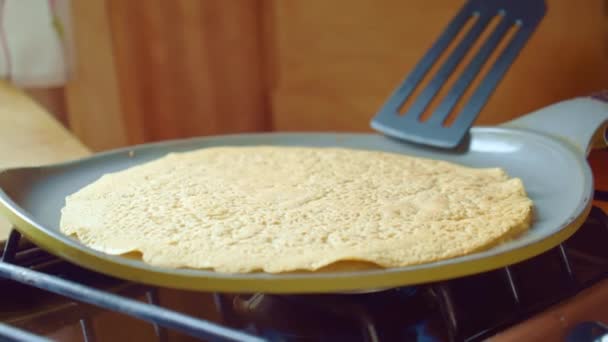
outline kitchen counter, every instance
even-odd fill
[[[3,81],[0,81],[0,168],[6,168],[22,166],[34,166],[70,160],[85,156],[91,152],[44,109],[21,91]],[[4,218],[0,216],[0,241],[4,241],[7,237],[11,226]]]

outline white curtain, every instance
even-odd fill
[[[43,88],[63,86],[69,77],[71,54],[71,30],[69,16],[69,0],[0,0],[0,78],[8,80],[18,86],[33,88],[39,87]]]

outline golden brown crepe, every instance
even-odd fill
[[[532,206],[520,179],[510,177],[500,168],[476,169],[441,161],[418,158],[393,153],[335,148],[258,147],[218,147],[168,155],[157,160],[107,175],[67,197],[60,224],[62,233],[75,236],[86,245],[109,254],[140,252],[144,261],[153,265],[175,268],[211,269],[220,272],[271,272],[313,271],[346,261],[362,261],[388,268],[424,263],[463,255],[486,248],[524,231],[530,226]]]

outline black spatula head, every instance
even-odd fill
[[[454,148],[460,143],[499,82],[528,40],[545,14],[546,8],[543,0],[469,0],[449,24],[439,38],[371,121],[371,126],[376,130],[395,138],[442,148]],[[498,21],[462,72],[427,120],[423,121],[419,120],[443,86],[488,27],[492,20]],[[399,113],[400,108],[421,84],[427,73],[452,44],[472,19],[473,24],[449,55],[416,98],[411,99],[411,104],[404,114]],[[505,47],[498,55],[493,64],[485,75],[481,75],[481,82],[468,99],[462,97],[502,41]],[[451,125],[446,125],[446,120],[457,104],[461,100],[466,102]]]

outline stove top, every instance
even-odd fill
[[[584,225],[565,243],[541,255],[509,267],[453,280],[364,294],[313,295],[225,294],[199,294],[213,297],[218,318],[213,323],[158,306],[155,289],[91,272],[54,257],[31,245],[16,250],[19,234],[15,233],[5,247],[4,261],[0,263],[0,275],[6,279],[0,280],[0,301],[4,304],[0,314],[0,336],[17,336],[11,326],[41,335],[53,329],[49,316],[60,322],[71,320],[81,325],[86,339],[90,331],[82,317],[92,317],[94,311],[112,310],[128,314],[153,323],[160,341],[168,337],[164,327],[212,340],[327,341],[344,340],[355,341],[478,341],[493,335],[567,298],[605,278],[608,271],[608,250],[603,246],[608,239],[608,217],[601,209],[594,207]],[[26,271],[20,268],[12,269],[13,265],[23,266]],[[141,303],[141,298],[147,299],[150,304]],[[40,272],[30,274],[25,271]]]
[[[458,279],[413,287],[398,288],[377,293],[345,295],[307,295],[291,296],[258,294],[248,295],[218,295],[217,300],[228,325],[277,341],[333,341],[337,340],[360,341],[449,341],[472,341],[484,339],[572,295],[603,278],[608,270],[608,250],[603,246],[608,239],[608,219],[600,209],[594,208],[585,225],[565,243],[556,248],[529,260],[506,268]]]

